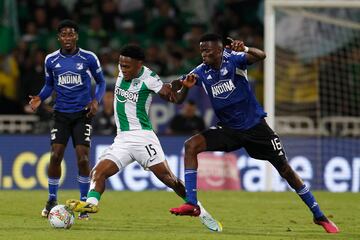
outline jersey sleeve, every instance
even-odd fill
[[[163,83],[160,78],[156,73],[152,72],[150,75],[150,77],[146,83],[146,86],[151,90],[156,93],[158,93],[162,87],[163,85]]]
[[[196,80],[195,85],[200,86],[201,86],[202,82],[202,75],[203,77],[202,71],[200,67],[198,67],[194,69],[188,74],[192,74],[192,73],[197,75],[198,76]]]
[[[94,96],[95,94],[94,98],[99,102],[100,102],[105,92],[106,84],[103,74],[102,67],[101,69],[100,63],[96,55],[92,53],[90,56],[91,56],[89,59],[89,69],[96,82],[96,86]]]
[[[44,66],[45,76],[45,84],[38,95],[40,97],[41,101],[43,101],[48,98],[51,94],[53,90],[54,85],[54,81],[53,72],[49,63],[48,58],[45,58]]]
[[[247,62],[246,53],[244,52],[238,52],[232,51],[231,54],[232,61],[238,66],[242,68],[242,69],[246,69],[247,67]]]

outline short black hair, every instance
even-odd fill
[[[64,19],[66,20],[62,20],[59,24],[57,28],[58,33],[60,33],[62,29],[66,27],[72,28],[76,31],[74,32],[78,32],[79,28],[76,22],[73,21],[69,19]]]
[[[127,57],[129,57],[140,61],[144,61],[145,59],[145,54],[143,49],[137,45],[135,44],[127,44],[129,45],[125,45],[120,51],[120,55]]]
[[[199,43],[202,42],[212,41],[216,41],[222,43],[222,37],[220,35],[212,33],[208,33],[203,35],[202,36],[199,41]]]

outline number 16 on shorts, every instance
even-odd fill
[[[274,151],[278,151],[278,156],[280,156],[284,155],[284,152],[282,150],[282,145],[279,138],[277,137],[275,137],[275,138],[271,140],[271,141]]]

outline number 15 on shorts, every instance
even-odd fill
[[[155,156],[157,153],[155,149],[156,148],[153,148],[152,144],[148,144],[150,145],[146,145],[145,147],[150,157]]]

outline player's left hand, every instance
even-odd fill
[[[94,117],[98,110],[98,101],[95,99],[93,100],[86,106],[85,110],[88,110],[88,112],[86,116],[89,118]]]
[[[231,44],[226,46],[227,47],[234,51],[239,52],[243,52],[245,50],[245,46],[244,42],[239,40],[235,40],[229,37],[226,38],[231,41]]]
[[[195,84],[198,77],[199,76],[193,73],[192,73],[188,75],[187,75],[185,79],[181,82],[184,87],[189,88],[193,87]]]
[[[31,100],[29,102],[30,108],[31,106],[32,111],[35,111],[40,105],[42,101],[41,100],[39,96],[35,96],[29,95],[29,97]]]

